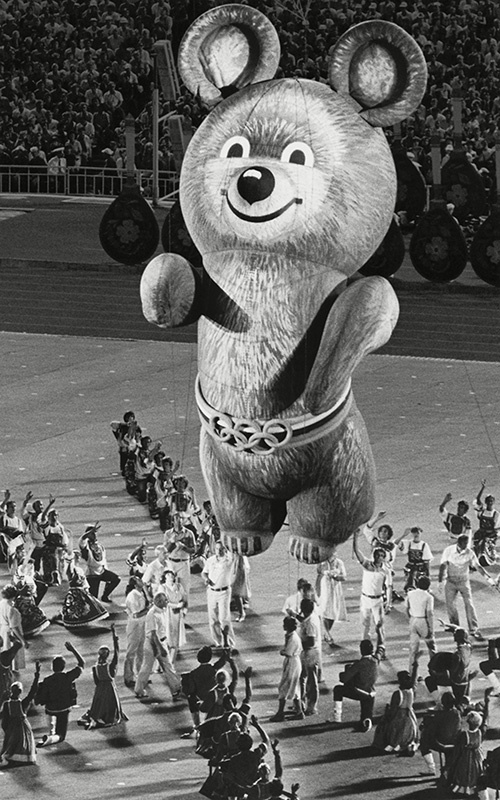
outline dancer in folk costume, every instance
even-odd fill
[[[298,624],[296,619],[288,616],[283,621],[283,628],[285,632],[285,639],[284,646],[279,653],[284,657],[282,675],[278,689],[278,712],[269,720],[273,722],[283,721],[285,717],[285,705],[287,700],[292,700],[295,712],[295,718],[305,718],[301,703],[300,679],[302,670],[301,655],[303,649],[301,639],[297,631]]]
[[[48,590],[47,584],[42,580],[42,576],[36,572],[34,559],[30,557],[25,559],[17,568],[13,576],[13,584],[17,586],[27,584],[31,587],[37,607],[40,604]]]
[[[387,752],[404,752],[413,755],[417,749],[419,738],[419,727],[413,707],[414,695],[413,681],[408,671],[400,671],[397,675],[399,687],[393,694],[383,716],[379,722],[376,729],[373,742],[374,746]]]
[[[81,558],[79,551],[73,551],[73,556],[69,564],[67,572],[69,580],[69,587],[63,601],[60,619],[63,625],[69,629],[74,628],[80,628],[109,617],[109,613],[105,606],[89,592],[89,586],[84,569],[80,566]]]
[[[342,584],[346,579],[346,570],[343,561],[334,554],[329,559],[319,564],[317,570],[316,590],[319,597],[319,604],[324,630],[324,641],[333,646],[334,642],[331,632],[335,621],[347,621],[347,613]]]
[[[123,416],[123,421],[111,421],[111,428],[118,445],[119,455],[119,464],[121,475],[124,476],[125,472],[125,466],[135,444],[135,438],[138,425],[133,410],[128,410]]]
[[[19,581],[16,586],[18,591],[17,596],[14,601],[14,607],[20,612],[23,634],[25,638],[31,637],[40,633],[50,625],[50,621],[36,603],[36,596],[30,583],[23,581]]]
[[[147,568],[147,543],[145,538],[143,538],[142,543],[129,554],[126,560],[126,563],[129,568],[129,575],[132,577],[137,575],[141,580]]]
[[[429,774],[436,774],[436,766],[432,750],[440,752],[444,755],[446,769],[450,758],[450,748],[454,745],[462,726],[462,717],[455,703],[455,696],[450,692],[444,692],[441,697],[440,706],[437,710],[427,712],[423,717],[421,725],[420,751],[428,768]]]
[[[486,479],[481,480],[481,487],[475,500],[474,504],[479,524],[479,529],[474,532],[473,541],[473,548],[478,558],[481,565],[487,567],[493,565],[497,559],[497,555],[495,545],[497,541],[500,528],[500,513],[495,507],[495,497],[489,493],[485,498],[483,503],[482,497],[486,484]]]
[[[34,679],[29,692],[25,698],[21,699],[23,688],[22,684],[16,681],[11,685],[9,697],[4,702],[1,709],[1,716],[4,739],[0,755],[0,765],[4,766],[10,762],[21,764],[31,764],[36,763],[36,747],[33,732],[26,713],[34,699],[37,691],[40,673],[40,662],[36,661]]]
[[[114,625],[111,625],[111,629],[113,641],[113,657],[109,663],[110,649],[106,646],[99,647],[97,663],[92,668],[93,677],[95,685],[94,695],[90,709],[83,716],[79,722],[89,729],[97,727],[110,727],[128,719],[122,709],[114,678],[116,674],[119,650],[119,644]]]
[[[487,708],[486,713],[482,715],[475,711],[470,711],[466,718],[468,728],[460,732],[457,738],[446,775],[446,783],[453,794],[476,795],[478,784],[483,773],[484,752],[482,746],[483,734],[487,724]]]
[[[45,538],[42,550],[41,559],[42,570],[44,582],[48,585],[60,585],[65,578],[66,557],[70,543],[70,532],[59,522],[59,512],[52,507],[47,516],[47,522],[44,526],[44,534]]]

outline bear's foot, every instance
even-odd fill
[[[332,556],[335,551],[335,545],[324,540],[320,539],[306,538],[302,536],[295,535],[291,535],[289,546],[289,554],[299,561],[310,564],[317,564],[326,560]]]
[[[221,532],[221,540],[226,547],[231,551],[239,555],[246,555],[248,556],[257,555],[268,549],[272,543],[274,537],[274,533],[266,532],[260,533],[244,531],[226,531]]]

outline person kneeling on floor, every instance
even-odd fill
[[[360,726],[363,731],[371,731],[375,694],[375,685],[378,675],[379,659],[374,653],[373,643],[368,639],[363,639],[360,644],[361,659],[346,665],[344,672],[340,673],[339,678],[341,683],[336,685],[333,690],[334,712],[333,721],[338,723],[342,721],[342,702],[345,697],[360,701]]]

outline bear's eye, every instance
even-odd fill
[[[249,156],[250,152],[250,143],[244,136],[236,135],[226,141],[221,150],[220,155],[221,158],[245,158]]]
[[[281,160],[285,162],[298,164],[310,167],[314,166],[314,155],[310,146],[303,142],[292,142],[286,146],[281,155]]]

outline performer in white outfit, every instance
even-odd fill
[[[153,599],[153,605],[146,614],[144,650],[142,664],[135,685],[135,692],[137,697],[143,697],[147,696],[145,689],[153,669],[155,658],[159,662],[162,672],[162,676],[171,691],[173,700],[180,700],[181,690],[181,682],[172,664],[168,650],[168,629],[167,596],[162,592],[158,592]]]
[[[160,545],[155,548],[155,554],[156,558],[148,564],[142,578],[144,586],[150,597],[152,599],[159,590],[162,578],[167,568],[167,549],[162,545]]]
[[[385,634],[384,629],[384,605],[387,601],[387,568],[385,564],[385,552],[377,547],[373,552],[373,560],[367,559],[360,550],[358,540],[360,533],[359,529],[354,536],[354,552],[363,569],[360,603],[360,614],[363,631],[362,636],[363,641],[369,639],[371,624],[374,623],[377,637],[377,648],[383,650]]]
[[[133,687],[138,673],[142,664],[144,647],[146,614],[149,608],[149,602],[141,579],[137,576],[132,576],[129,583],[132,587],[126,596],[125,607],[128,619],[126,628],[127,646],[124,663],[124,682],[126,686]]]
[[[316,589],[319,596],[319,604],[324,630],[324,640],[330,644],[334,643],[331,631],[336,621],[347,621],[347,613],[342,584],[346,579],[346,569],[343,561],[334,554],[328,560],[319,564],[317,570],[317,584]]]
[[[172,529],[165,531],[164,542],[168,555],[168,568],[175,573],[183,585],[186,592],[187,604],[189,604],[190,582],[190,559],[194,555],[196,548],[196,539],[192,531],[183,525],[181,516],[178,512],[173,515],[174,524]]]
[[[215,546],[215,554],[207,559],[201,574],[207,588],[207,603],[210,631],[215,646],[219,647],[224,646],[223,631],[226,627],[228,635],[228,644],[234,647],[234,634],[232,626],[230,609],[231,587],[234,570],[234,563],[232,555],[226,549],[222,543],[218,542]]]

